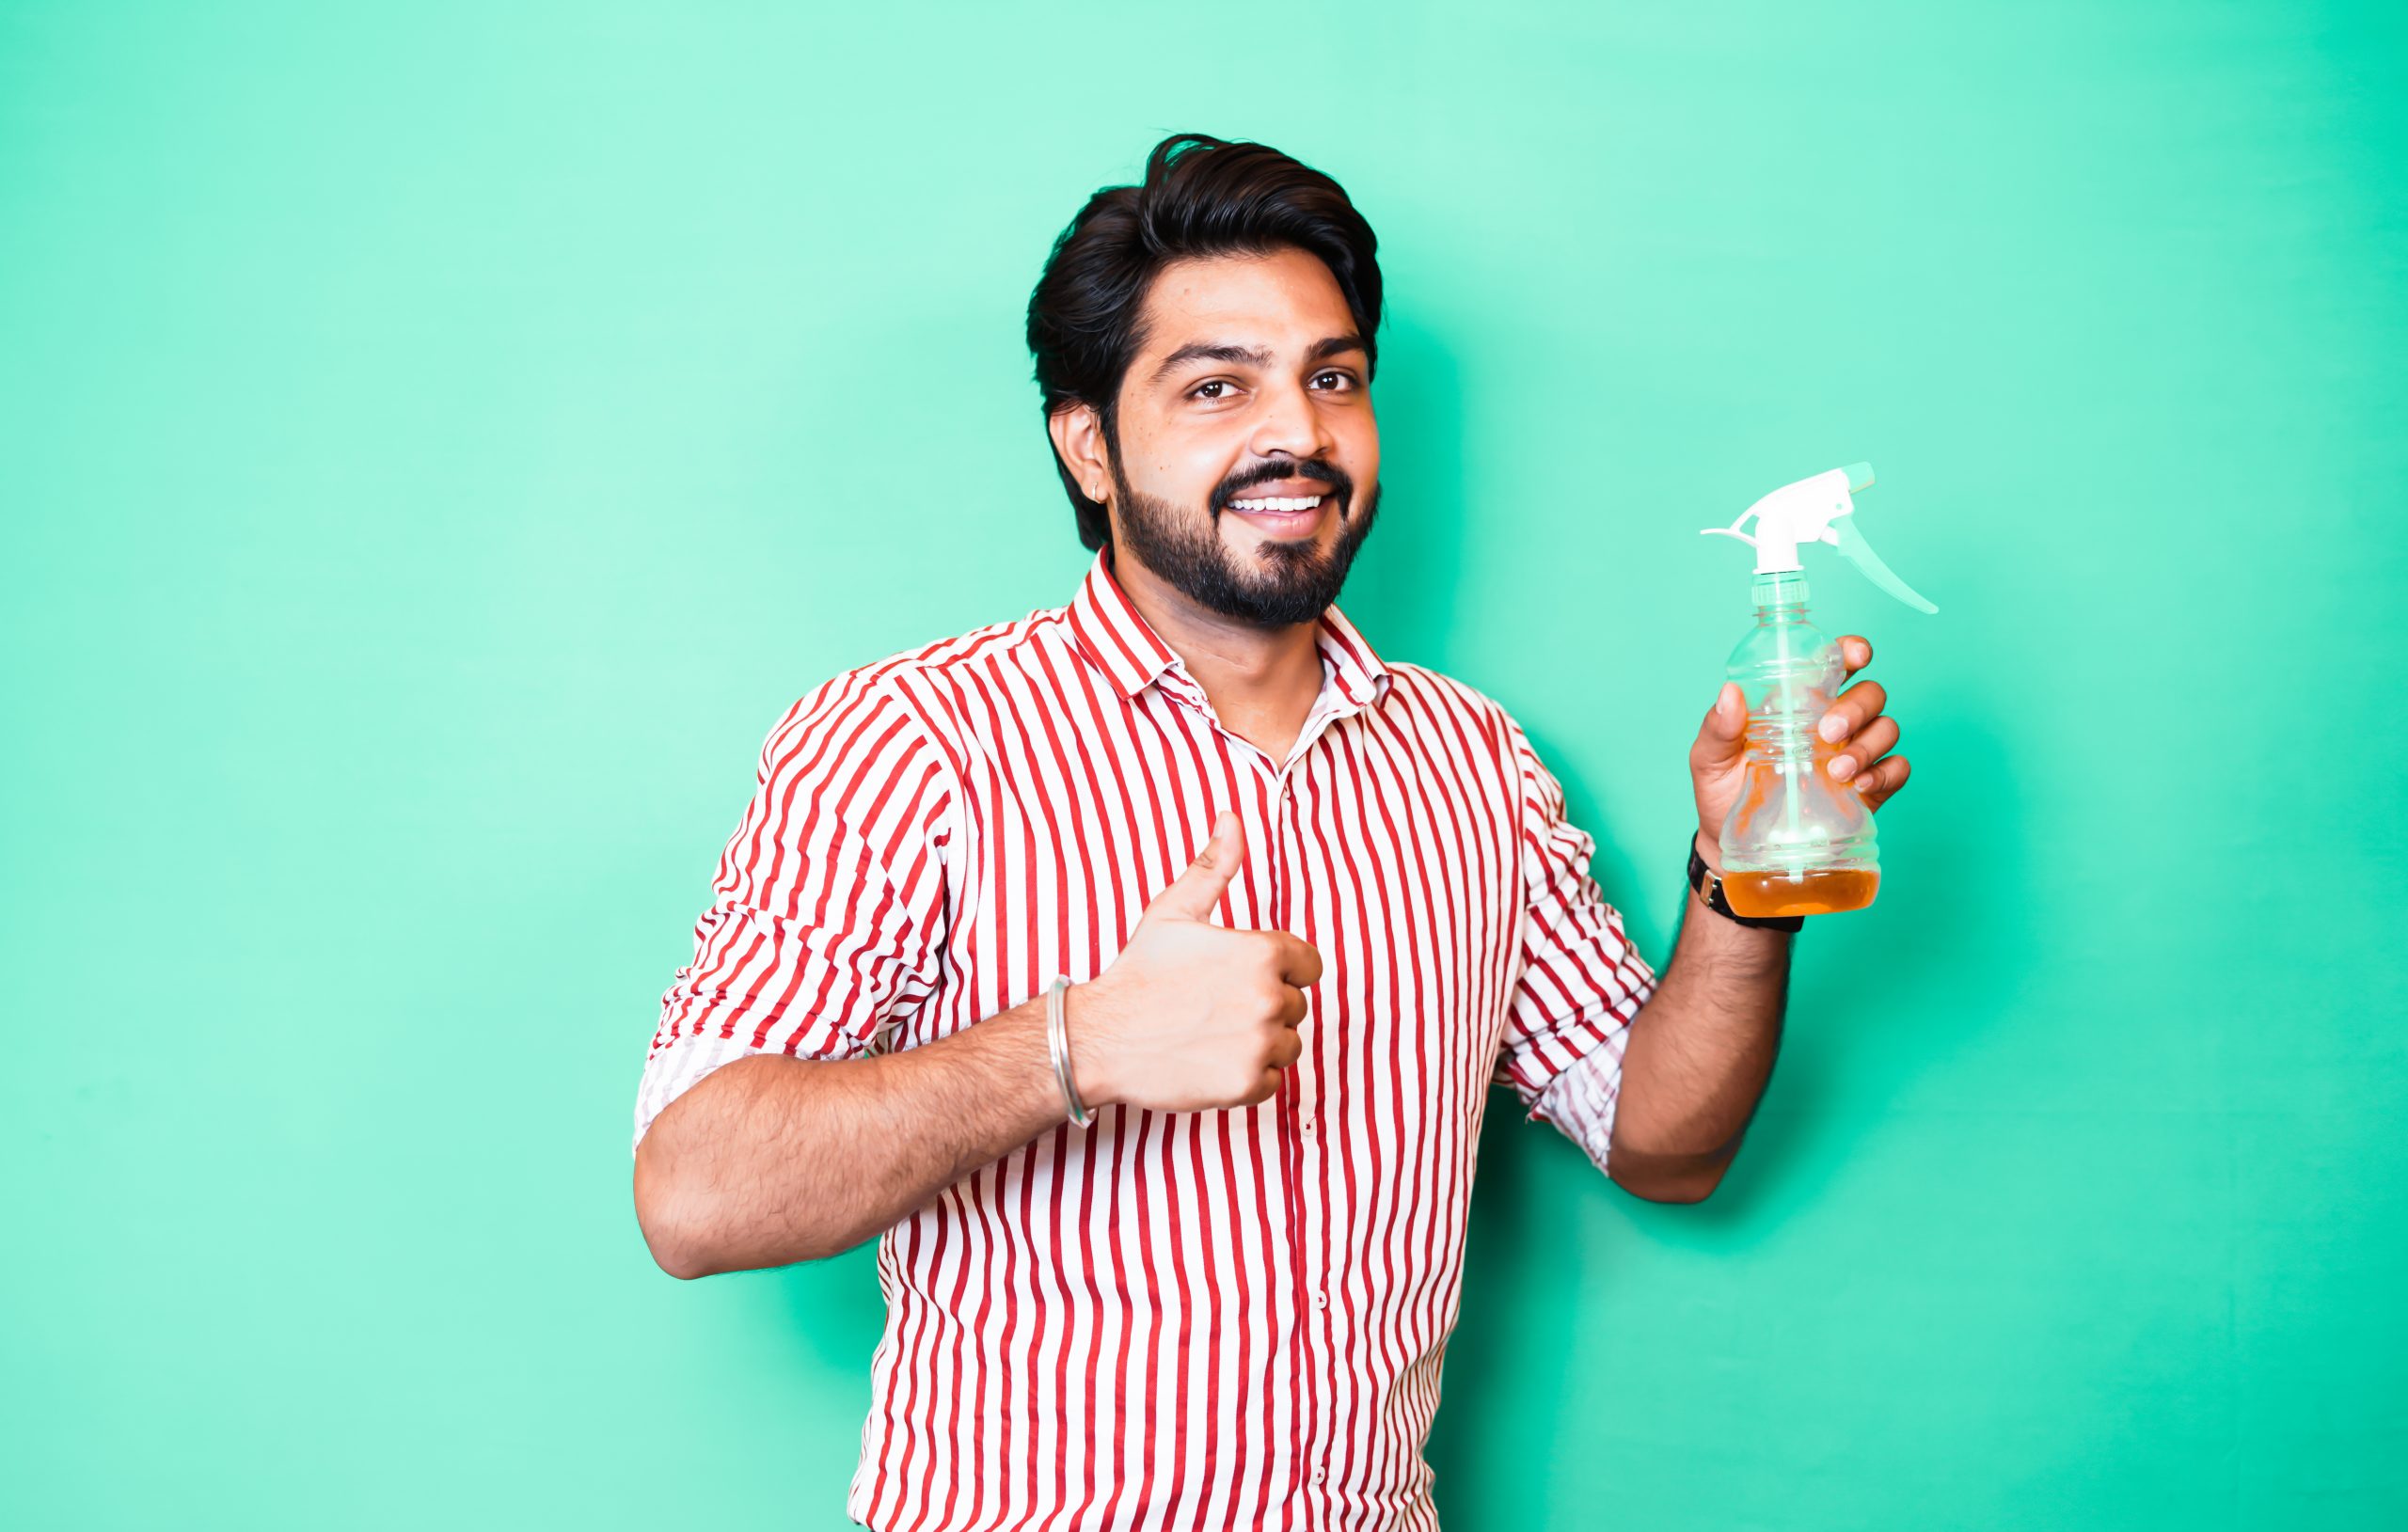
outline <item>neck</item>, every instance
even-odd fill
[[[1122,557],[1117,547],[1110,556],[1112,572],[1134,608],[1196,678],[1223,724],[1276,759],[1283,759],[1321,691],[1323,676],[1315,620],[1268,630],[1197,606],[1134,559]]]

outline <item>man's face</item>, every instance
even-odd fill
[[[1129,555],[1200,607],[1266,629],[1311,621],[1334,602],[1373,520],[1379,494],[1377,430],[1365,371],[1367,357],[1351,311],[1328,268],[1315,257],[1291,247],[1270,255],[1176,261],[1159,273],[1142,306],[1145,342],[1123,379],[1118,398],[1112,513],[1116,556]]]

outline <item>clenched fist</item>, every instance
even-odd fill
[[[1319,981],[1323,966],[1314,947],[1286,931],[1232,929],[1209,924],[1211,914],[1244,859],[1244,829],[1238,815],[1227,812],[1216,819],[1212,838],[1191,866],[1146,908],[1124,949],[1094,981],[1070,987],[1065,998],[1071,1070],[1082,1098],[1091,1107],[1113,1101],[1162,1112],[1251,1106],[1272,1098],[1303,1048],[1295,1028],[1307,1011],[1303,989]]]

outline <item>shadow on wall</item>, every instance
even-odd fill
[[[1794,967],[1782,1050],[1761,1113],[1722,1190],[1702,1206],[1648,1210],[1648,1232],[1739,1250],[1751,1248],[1777,1220],[1811,1210],[1813,1190],[1854,1154],[1864,1125],[1827,1108],[1842,1093],[1857,1100],[1893,1098],[1970,1040],[1961,1024],[1972,1009],[1954,1003],[1971,984],[1984,987],[1983,1013],[2006,1016],[2001,994],[2020,987],[2025,967],[2000,970],[2000,955],[2036,954],[2047,946],[2031,898],[2030,837],[2012,831],[2021,817],[2007,743],[1986,726],[1981,703],[1936,698],[1915,709],[1917,743],[1906,750],[1921,776],[1881,816],[1914,814],[1914,830],[1885,836],[1881,897],[1859,917],[1810,921],[1798,940],[1815,941]]]
[[[785,1335],[813,1366],[856,1383],[858,1396],[866,1403],[870,1393],[871,1360],[885,1323],[885,1307],[877,1265],[878,1235],[838,1256],[772,1269],[754,1277],[774,1289],[776,1306],[784,1312]]]
[[[1382,496],[1378,527],[1361,552],[1338,604],[1387,659],[1418,661],[1443,651],[1454,623],[1460,561],[1467,517],[1458,368],[1432,333],[1397,323],[1392,310],[1384,335],[1375,403],[1380,428]]]
[[[1815,1217],[1816,1193],[1855,1153],[1868,1125],[1832,1106],[1837,1098],[1890,1100],[1969,1042],[1955,998],[1971,984],[1988,987],[1983,1011],[2000,1017],[2050,936],[2031,897],[2031,853],[2009,745],[1988,725],[1993,703],[1969,689],[1916,703],[1913,758],[1924,797],[1899,796],[1915,827],[1885,842],[1883,898],[1857,920],[1811,921],[1800,934],[1780,1060],[1745,1148],[1719,1191],[1702,1205],[1659,1207],[1608,1185],[1576,1147],[1549,1126],[1525,1121],[1516,1097],[1494,1090],[1483,1129],[1458,1326],[1450,1343],[1430,1447],[1442,1517],[1469,1509],[1512,1523],[1545,1520],[1544,1493],[1520,1467],[1533,1424],[1517,1414],[1518,1398],[1562,1398],[1578,1347],[1566,1328],[1587,1321],[1608,1333],[1622,1313],[1644,1313],[1653,1302],[1618,1290],[1614,1250],[1583,1248],[1586,1221],[1562,1198],[1608,1198],[1627,1218],[1607,1222],[1615,1240],[1656,1240],[1743,1260],[1788,1220]],[[1630,899],[1674,933],[1687,896],[1660,867],[1638,873],[1592,798],[1564,777],[1570,815],[1599,836],[1592,871],[1638,941],[1646,941]],[[1530,1324],[1531,1305],[1560,1309],[1568,1285],[1581,1297],[1561,1326]],[[1646,950],[1660,973],[1669,964],[1668,941]]]

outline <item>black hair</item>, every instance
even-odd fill
[[[1138,318],[1147,291],[1159,272],[1173,261],[1232,254],[1264,255],[1291,245],[1317,257],[1328,267],[1348,305],[1365,346],[1367,382],[1375,371],[1383,291],[1373,231],[1335,180],[1266,145],[1178,133],[1153,147],[1141,185],[1106,187],[1096,192],[1057,238],[1029,301],[1026,334],[1046,420],[1065,407],[1084,403],[1096,408],[1107,447],[1117,462],[1116,406],[1121,382],[1142,343]],[[1105,505],[1086,497],[1057,451],[1054,463],[1075,511],[1081,540],[1093,552],[1110,539]]]

